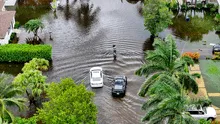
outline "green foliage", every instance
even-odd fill
[[[215,7],[215,5],[211,3],[209,3],[205,6],[209,9],[210,9],[214,7]]]
[[[12,43],[13,41],[17,36],[17,34],[16,33],[12,33],[9,40],[9,43]]]
[[[197,9],[202,9],[203,8],[203,4],[201,3],[197,3],[196,8]]]
[[[168,119],[168,124],[197,124],[197,122],[187,111],[188,107],[191,103],[189,96],[187,96],[179,83],[174,80],[170,77],[169,76],[166,80],[162,80],[154,85],[152,87],[148,93],[149,98],[146,103],[142,106],[142,109],[147,111],[146,115],[145,116],[142,121],[148,121],[149,124],[157,124],[164,121],[164,120]],[[175,83],[169,83],[170,81],[173,82],[177,82]]]
[[[0,62],[25,62],[29,61],[34,58],[43,58],[47,60],[51,60],[52,51],[52,47],[49,45],[37,45],[19,44],[9,44],[5,45],[1,45],[0,48],[0,54],[1,54],[0,58]]]
[[[25,63],[24,67],[22,69],[23,73],[24,72],[31,70],[39,70],[44,71],[48,70],[49,62],[48,60],[43,59],[33,58],[32,60],[27,63]]]
[[[145,0],[144,2],[144,6],[143,10],[144,10],[143,14],[144,18],[144,25],[146,29],[150,31],[150,32],[153,36],[158,35],[158,33],[162,31],[166,28],[171,24],[172,24],[172,18],[173,14],[172,13],[169,9],[166,4],[166,1],[162,0]]]
[[[178,9],[178,4],[176,3],[174,4],[172,4],[174,5],[170,7],[172,11],[173,10],[174,11]]]
[[[9,76],[4,74],[1,74],[0,77],[0,121],[3,123],[10,122],[14,123],[14,116],[10,111],[8,108],[10,106],[17,106],[19,109],[20,110],[24,109],[26,100],[25,98],[21,98],[17,96],[23,93],[23,90],[21,88],[17,87],[16,87],[12,84],[11,83],[12,77]]]
[[[181,10],[187,10],[188,9],[186,4],[185,3],[181,5]]]
[[[199,124],[212,124],[211,121],[208,121],[204,119],[200,119],[199,122]]]
[[[20,23],[17,21],[16,20],[14,27],[14,29],[18,29],[20,27]]]
[[[192,59],[189,57],[184,57],[180,58],[180,55],[176,46],[176,43],[174,39],[170,35],[165,38],[165,42],[159,39],[155,39],[153,46],[154,46],[155,50],[153,51],[147,51],[145,57],[145,61],[148,63],[144,63],[141,68],[136,71],[136,74],[140,76],[144,75],[147,79],[146,80],[143,84],[139,92],[140,97],[141,96],[145,96],[147,92],[151,86],[152,85],[157,82],[162,81],[168,78],[167,76],[171,76],[169,77],[176,78],[173,80],[177,80],[180,84],[182,84],[184,89],[196,93],[198,92],[198,87],[194,76],[189,74],[186,69],[187,64],[194,64]],[[165,75],[167,75],[166,76],[162,76]]]
[[[37,70],[31,70],[29,71],[21,73],[23,74],[18,74],[14,79],[13,83],[17,86],[23,88],[23,89],[28,91],[31,90],[31,94],[33,97],[37,97],[40,96],[41,92],[42,94],[44,90],[45,90],[47,86],[45,82],[46,80],[46,76],[43,76],[41,71]]]
[[[43,29],[44,28],[44,24],[40,21],[42,20],[36,19],[31,19],[33,20],[29,20],[24,26],[24,27],[28,33],[33,32],[36,37],[37,35],[38,29]]]
[[[25,119],[27,118],[23,118],[17,117],[15,119],[15,124],[37,124],[37,121],[35,116],[34,116],[30,118]]]
[[[220,22],[220,14],[216,14],[215,18],[213,19],[217,22]]]
[[[73,124],[85,124],[83,123],[93,124],[97,123],[96,118],[97,120],[96,114],[97,116],[97,109],[94,103],[93,102],[94,93],[90,91],[87,91],[84,85],[76,85],[72,79],[68,78],[64,79],[62,79],[60,83],[51,83],[48,88],[47,90],[47,94],[50,100],[50,101],[43,103],[43,107],[42,109],[38,109],[38,116],[37,114],[38,120],[40,120],[46,124],[62,124],[66,123]]]
[[[18,74],[14,79],[13,82],[16,85],[27,91],[25,92],[31,91],[31,94],[27,93],[28,97],[32,96],[34,97],[38,97],[43,93],[47,86],[46,83],[46,76],[43,76],[41,71],[38,71],[42,69],[47,69],[49,65],[49,63],[48,61],[44,59],[40,59],[34,58],[29,63],[25,63],[24,67],[22,69],[23,73]]]

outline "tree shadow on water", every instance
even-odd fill
[[[146,39],[143,45],[143,51],[152,50],[154,50],[153,44],[154,40],[154,37],[152,35],[151,37]]]

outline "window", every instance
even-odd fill
[[[198,114],[200,113],[197,111],[188,111],[189,113],[193,115]]]

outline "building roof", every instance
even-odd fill
[[[0,0],[0,11],[1,13],[4,3],[4,1],[2,0]]]
[[[4,11],[0,12],[0,38],[4,38],[6,34],[6,31],[7,33],[9,26],[10,28],[11,22],[13,20],[13,16],[14,17],[16,12],[14,11]]]

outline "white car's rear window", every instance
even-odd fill
[[[101,76],[101,72],[99,71],[92,71],[92,78],[100,78]]]

